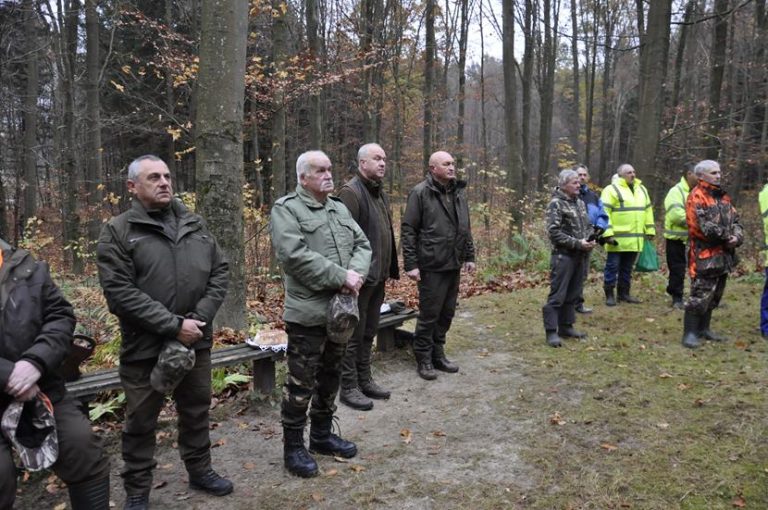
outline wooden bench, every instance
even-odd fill
[[[212,368],[231,366],[246,362],[252,362],[252,381],[254,391],[264,395],[271,394],[275,386],[275,362],[284,356],[283,352],[276,353],[270,350],[262,351],[244,343],[213,350],[211,354],[211,362]],[[121,389],[121,384],[117,368],[113,368],[90,373],[85,373],[77,380],[66,384],[68,393],[75,398],[85,399],[100,392]],[[396,344],[397,328],[401,326],[407,321],[415,318],[418,313],[414,310],[407,309],[400,313],[388,313],[381,316],[377,338],[377,348],[383,352],[394,349]]]
[[[271,394],[275,386],[275,361],[285,356],[283,352],[276,353],[270,350],[263,351],[249,346],[245,343],[213,350],[211,354],[211,364],[213,368],[229,366],[251,361],[254,391],[264,394]],[[117,368],[113,368],[90,373],[85,373],[77,380],[66,384],[68,393],[75,398],[83,398],[94,395],[100,392],[121,389],[121,384]]]

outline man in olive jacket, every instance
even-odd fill
[[[150,383],[150,376],[165,342],[177,340],[195,350],[196,362],[173,392],[178,414],[178,439],[179,451],[188,472],[191,487],[219,496],[230,493],[234,487],[211,468],[209,425],[209,409],[211,397],[211,374],[210,355],[213,319],[225,296],[228,282],[228,265],[220,249],[201,217],[188,211],[180,201],[173,199],[170,173],[166,164],[156,156],[146,155],[129,164],[127,186],[133,197],[132,208],[109,221],[102,230],[97,249],[97,259],[100,281],[110,310],[119,318],[122,336],[119,371],[126,398],[126,420],[122,435],[123,476],[126,493],[126,508],[146,508],[151,487],[157,418],[166,396],[154,390]]]
[[[465,194],[466,183],[456,179],[454,160],[449,153],[440,151],[431,155],[429,162],[429,173],[424,181],[415,186],[409,194],[402,222],[401,239],[405,270],[408,277],[417,282],[419,289],[419,315],[415,331],[414,348],[418,374],[427,381],[437,379],[435,369],[452,373],[458,372],[459,367],[446,358],[444,349],[447,333],[451,325],[457,302],[461,268],[471,272],[475,270],[475,252],[470,226],[469,210]]]
[[[0,239],[0,417],[12,402],[28,402],[45,393],[53,405],[59,454],[51,469],[68,485],[72,509],[77,510],[109,510],[109,461],[102,448],[100,439],[93,433],[88,419],[66,392],[64,381],[57,371],[70,351],[75,324],[75,317],[71,306],[51,279],[47,264],[35,260],[26,250],[14,248]],[[12,445],[4,435],[0,435],[0,509],[12,508],[16,493],[17,470],[12,457]]]
[[[342,365],[342,373],[340,401],[355,409],[368,411],[374,407],[371,399],[388,399],[391,393],[372,379],[371,354],[373,339],[377,334],[381,306],[384,300],[386,279],[390,278],[399,279],[398,263],[389,203],[383,188],[382,180],[386,171],[386,153],[377,143],[362,145],[358,152],[358,173],[340,189],[339,196],[363,231],[371,244],[372,252],[371,268],[358,297],[360,320],[348,343]]]
[[[271,212],[270,225],[273,248],[284,272],[285,300],[284,318],[288,335],[287,361],[289,373],[284,386],[281,415],[284,432],[284,463],[289,472],[302,478],[318,475],[318,465],[304,446],[303,433],[306,424],[308,407],[311,422],[309,450],[314,453],[352,458],[357,454],[357,446],[331,432],[336,397],[339,387],[341,362],[346,346],[327,334],[327,311],[330,300],[338,292],[357,295],[365,280],[371,260],[370,243],[339,198],[329,196],[333,189],[331,162],[322,151],[309,151],[300,155],[296,164],[298,184],[295,191],[277,200]]]

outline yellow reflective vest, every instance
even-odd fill
[[[664,203],[665,214],[664,227],[664,238],[672,240],[687,241],[688,237],[688,230],[686,218],[685,205],[690,189],[686,178],[682,177],[680,181],[668,191]]]
[[[605,247],[607,252],[642,252],[645,236],[655,236],[654,216],[649,194],[639,178],[635,178],[632,190],[623,177],[617,177],[607,186],[603,190],[601,197],[605,209],[610,219],[610,227],[604,232],[603,237],[613,237],[619,244],[615,246],[606,243]]]
[[[765,266],[768,267],[768,184],[766,184],[760,192],[759,195],[759,204],[762,218],[764,234],[764,241],[763,250],[765,250]]]

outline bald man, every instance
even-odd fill
[[[411,190],[402,222],[401,239],[405,270],[408,277],[417,282],[419,291],[419,311],[413,347],[419,376],[426,380],[433,380],[437,378],[436,370],[451,373],[459,372],[459,367],[447,359],[445,353],[446,335],[451,325],[457,302],[461,268],[472,273],[475,269],[475,253],[470,224],[469,210],[465,194],[466,182],[457,180],[454,159],[448,152],[438,151],[431,155],[429,162],[429,172],[425,179]]]

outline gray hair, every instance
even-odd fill
[[[702,174],[706,173],[710,170],[716,169],[720,169],[719,163],[713,160],[702,160],[694,167],[693,171],[697,178],[700,178]]]
[[[577,179],[579,178],[577,172],[572,169],[565,169],[560,172],[558,176],[558,186],[561,187],[574,178]]]
[[[634,170],[634,167],[629,164],[625,163],[620,165],[619,166],[616,172],[618,176],[622,176],[630,169]]]
[[[312,159],[318,156],[328,157],[323,151],[317,150],[311,150],[303,153],[298,156],[296,163],[296,171],[297,181],[301,181],[301,177],[309,172]]]
[[[371,149],[376,148],[383,150],[379,144],[375,143],[369,143],[360,147],[357,154],[357,159],[358,165],[361,160],[367,157]]]
[[[572,169],[573,170],[577,172],[578,172],[578,170],[583,168],[583,169],[587,171],[588,174],[589,170],[588,167],[584,164],[580,163],[573,166]]]
[[[133,181],[137,179],[140,172],[141,163],[144,161],[163,161],[162,159],[156,156],[151,154],[146,154],[148,155],[143,155],[133,160],[128,166],[127,179]]]

